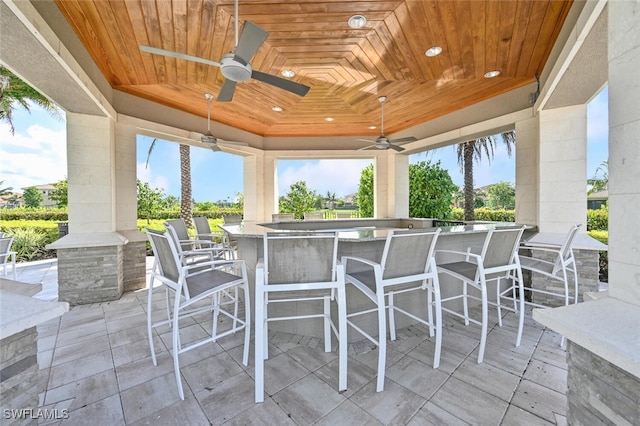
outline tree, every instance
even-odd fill
[[[31,208],[39,208],[43,201],[43,195],[37,188],[33,187],[29,187],[25,189],[23,194],[23,198],[26,207]]]
[[[148,183],[137,180],[137,213],[139,218],[143,219],[147,219],[147,224],[155,213],[161,209],[164,202],[164,192],[158,188],[152,189]]]
[[[56,105],[43,95],[23,81],[8,69],[0,65],[0,121],[4,121],[9,124],[11,133],[15,133],[12,114],[15,108],[19,106],[30,112],[30,102],[41,107],[53,117],[59,120],[62,120],[62,112]]]
[[[422,161],[417,163],[409,165],[409,216],[414,217],[448,219],[452,217],[452,205],[457,186],[453,183],[452,179],[447,170],[441,168],[439,161],[432,165],[430,161],[426,162]]]
[[[489,162],[493,158],[497,135],[480,137],[479,139],[468,141],[457,145],[457,150],[458,162],[464,175],[464,192],[465,196],[464,209],[464,220],[469,221],[475,220],[474,204],[473,161],[481,162],[483,151]],[[515,131],[510,131],[499,134],[506,146],[508,155],[511,157],[512,147],[515,142]]]
[[[68,205],[68,183],[67,178],[58,182],[53,185],[55,189],[50,193],[49,198],[57,203],[57,208],[66,208]]]
[[[181,189],[181,216],[187,227],[192,227],[191,219],[192,217],[192,192],[191,179],[190,156],[190,146],[188,145],[180,144],[179,148],[180,152]]]
[[[606,190],[608,189],[608,160],[604,160],[598,167],[595,172],[593,177],[586,182],[592,187],[587,193],[590,194]]]
[[[332,209],[334,210],[337,199],[335,192],[333,193],[329,191],[328,190],[325,198],[327,202],[327,208]]]
[[[284,213],[294,213],[295,219],[304,219],[304,213],[313,211],[315,202],[317,196],[316,192],[308,188],[305,181],[299,181],[292,184],[288,193],[281,197],[279,201],[279,210]]]
[[[505,182],[501,182],[490,186],[486,189],[487,199],[487,206],[491,209],[508,209],[510,210],[515,208],[515,189],[512,184]]]
[[[172,209],[178,210],[180,205],[180,199],[177,197],[173,195],[167,195],[164,200],[164,208],[168,209],[169,210],[174,210]]]
[[[373,164],[370,164],[362,170],[356,198],[359,211],[360,217],[373,217],[374,213],[374,168]]]
[[[429,162],[420,162],[409,165],[409,216],[414,217],[430,217],[444,219],[452,217],[452,203],[457,187],[453,182],[448,172],[440,167],[440,162],[433,164]],[[362,169],[358,193],[358,204],[361,217],[373,217],[374,207],[374,168],[372,164]]]
[[[192,188],[191,179],[190,156],[190,149],[189,145],[179,144],[181,183],[181,188],[180,209],[181,217],[184,221],[187,227],[192,227],[191,219],[192,217]],[[157,140],[157,138],[152,141],[152,142],[148,150],[145,168],[147,168],[149,161]]]
[[[244,205],[244,194],[240,192],[236,192],[235,196],[234,205],[234,206],[238,208],[243,209]]]

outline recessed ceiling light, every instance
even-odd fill
[[[438,55],[442,52],[442,48],[439,46],[435,46],[426,50],[425,55],[429,57],[433,57]]]
[[[284,69],[286,70],[281,71],[282,76],[289,78],[290,78],[296,75],[294,71],[289,69]]]
[[[281,107],[277,106],[273,106],[272,109],[273,111],[277,112],[281,112],[283,109]]]
[[[328,117],[324,119],[329,122],[335,121],[334,120],[334,118],[332,117]]]
[[[358,29],[364,27],[367,21],[365,17],[362,15],[352,15],[348,20],[348,25],[352,28]]]
[[[486,78],[492,78],[498,76],[500,73],[500,71],[495,70],[485,73],[484,76]]]
[[[376,129],[376,126],[375,125],[371,125],[370,127],[369,125],[369,129],[373,129],[371,130]]]

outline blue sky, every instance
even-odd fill
[[[14,113],[15,135],[11,135],[8,124],[0,122],[0,181],[4,181],[2,188],[10,186],[19,191],[26,187],[59,181],[66,177],[66,133],[64,121],[56,121],[38,107],[33,107],[30,113],[18,108]],[[361,170],[368,164],[369,160],[330,160],[296,161],[280,161],[278,168],[279,194],[285,194],[292,183],[301,180],[307,181],[307,186],[323,195],[330,191],[339,197],[356,192]],[[243,162],[240,156],[191,147],[191,159],[193,198],[197,201],[233,200],[236,194],[243,191]],[[152,187],[163,189],[167,195],[180,196],[179,146],[171,142],[159,141],[153,151],[148,167],[144,167],[152,138],[139,136],[137,144],[137,168],[138,178],[149,183]],[[591,178],[600,164],[608,158],[608,90],[606,88],[588,104],[588,140],[587,177]],[[508,156],[503,144],[499,142],[492,163],[485,160],[474,168],[474,186],[479,187],[498,182],[515,182],[515,159]],[[442,167],[448,170],[455,184],[461,186],[463,181],[457,161],[455,145],[410,156],[411,163],[424,160],[440,161]]]

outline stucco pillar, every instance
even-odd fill
[[[117,198],[116,171],[116,138],[115,123],[111,118],[71,113],[67,113],[67,158],[68,170],[69,234],[47,247],[58,251],[58,300],[76,304],[92,303],[118,299],[122,294],[124,287],[123,249],[127,241],[126,237],[116,232],[116,202]]]
[[[640,205],[640,82],[637,77],[640,66],[640,2],[609,2],[609,41],[608,45],[609,67],[609,183],[609,274],[610,296],[640,306],[640,227],[638,221]]]
[[[116,128],[115,159],[115,171],[116,199],[115,203],[116,221],[116,231],[128,240],[123,249],[123,288],[125,292],[146,288],[146,235],[139,231],[137,227],[137,159],[136,153],[137,135],[135,127],[117,123]]]
[[[243,157],[244,161],[243,167],[244,169],[244,210],[243,215],[244,221],[251,222],[259,222],[270,221],[270,215],[277,210],[277,202],[276,191],[277,187],[276,174],[276,159],[270,156],[268,158],[262,153]]]
[[[595,300],[555,309],[534,310],[533,318],[563,334],[568,339],[568,387],[567,396],[569,408],[567,418],[568,424],[637,424],[640,417],[640,333],[640,228],[638,224],[638,212],[640,208],[640,167],[640,146],[637,141],[640,130],[640,83],[637,78],[637,71],[640,66],[640,3],[636,1],[609,1],[608,5],[609,143],[609,289],[608,296],[600,294]]]
[[[540,232],[559,233],[565,233],[575,224],[586,224],[586,195],[587,113],[586,105],[573,106],[539,111],[538,189],[538,226]]]
[[[521,121],[515,123],[515,130],[517,137],[517,142],[515,145],[515,158],[516,166],[515,171],[516,199],[516,223],[534,225],[538,225],[538,211],[539,207],[538,192],[538,176],[539,161],[538,157],[539,135],[539,120],[537,116],[529,119]]]
[[[400,155],[387,151],[376,156],[374,167],[374,217],[379,218],[388,218],[392,217],[405,218],[409,216],[409,157],[405,155]]]

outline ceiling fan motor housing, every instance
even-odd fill
[[[221,71],[224,77],[230,80],[237,82],[242,82],[250,79],[252,75],[252,68],[250,64],[245,65],[241,63],[236,60],[233,53],[229,53],[224,55],[220,61],[221,65]]]

